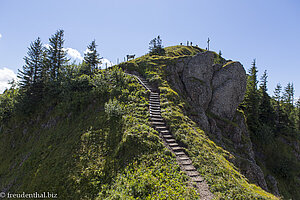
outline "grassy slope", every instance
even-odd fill
[[[155,130],[150,127],[148,121],[147,98],[148,94],[140,84],[132,77],[125,77],[123,73],[117,70],[111,70],[88,80],[90,84],[95,84],[90,92],[72,92],[67,99],[66,95],[61,99],[51,101],[37,109],[38,111],[29,117],[15,114],[6,125],[1,125],[0,142],[0,188],[12,184],[9,192],[24,192],[28,193],[49,191],[58,194],[59,199],[132,199],[136,198],[147,199],[182,199],[186,197],[190,199],[196,199],[196,191],[186,186],[187,177],[180,171],[175,159],[168,150],[164,148]],[[119,101],[108,101],[115,98]],[[105,112],[105,102],[108,106]],[[81,77],[77,81],[87,78]],[[118,117],[121,113],[123,117]]]
[[[112,70],[100,74],[90,80],[80,76],[77,82],[93,85],[93,90],[86,92],[82,91],[74,92],[59,99],[50,101],[37,109],[38,111],[29,118],[21,115],[14,115],[8,123],[1,125],[0,140],[0,188],[12,184],[11,192],[39,192],[48,191],[56,193],[62,199],[197,199],[194,189],[186,187],[187,177],[180,171],[175,159],[163,145],[158,136],[156,131],[149,126],[148,102],[148,93],[132,77],[124,77],[122,72]],[[137,70],[144,75],[152,82],[160,85],[163,115],[175,136],[186,148],[199,172],[205,177],[217,199],[276,199],[274,196],[251,184],[226,159],[230,154],[214,144],[183,112],[184,102],[165,80],[164,66],[170,62],[175,62],[180,57],[194,55],[202,49],[189,47],[167,47],[167,57],[155,56],[151,57],[147,55],[124,64],[120,66]],[[122,118],[114,118],[114,112],[124,113]],[[105,112],[105,103],[112,109]],[[119,101],[108,101],[115,98]]]
[[[212,192],[215,194],[216,198],[225,199],[276,199],[276,197],[270,194],[253,184],[249,184],[246,178],[238,172],[238,170],[233,165],[225,159],[231,157],[230,153],[219,147],[206,136],[204,132],[197,127],[197,125],[184,114],[184,107],[188,106],[180,96],[173,90],[166,80],[167,72],[163,70],[167,65],[176,62],[178,58],[194,55],[203,50],[199,48],[193,47],[176,46],[166,48],[166,56],[152,56],[146,55],[129,62],[121,64],[121,67],[134,71],[137,71],[146,77],[151,83],[158,85],[161,93],[162,114],[166,121],[172,132],[180,143],[184,145],[186,150],[193,160],[194,164],[198,170],[205,178],[209,184]],[[217,54],[216,55],[216,59],[218,59]]]

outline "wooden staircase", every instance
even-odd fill
[[[180,146],[169,130],[161,115],[160,96],[156,89],[150,86],[147,80],[141,77],[135,75],[131,75],[136,77],[139,81],[146,89],[150,91],[149,105],[150,119],[153,126],[159,133],[166,147],[171,150],[171,152],[175,154],[177,162],[179,165],[182,171],[184,171],[190,179],[190,185],[196,188],[198,192],[201,199],[208,200],[213,198],[213,194],[209,191],[209,187],[203,178],[196,169],[193,165],[191,160],[187,154],[185,153],[184,148]]]

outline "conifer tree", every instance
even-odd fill
[[[44,71],[45,67],[44,61],[45,57],[45,50],[42,45],[40,38],[36,38],[38,39],[31,43],[29,48],[28,49],[27,56],[24,57],[25,63],[24,67],[23,65],[23,71],[19,70],[18,77],[21,81],[20,82],[21,87],[27,89],[34,85],[34,84],[39,83],[42,81],[43,77],[42,71]]]
[[[249,71],[247,86],[245,97],[244,99],[245,109],[247,117],[247,121],[249,128],[252,132],[254,132],[258,129],[259,125],[259,100],[257,88],[257,82],[258,84],[257,77],[257,70],[255,58]]]
[[[159,35],[158,34],[157,38],[152,39],[149,44],[149,51],[151,52],[148,52],[152,55],[161,55],[161,56],[165,55],[165,50],[163,48],[162,41]]]
[[[93,40],[87,48],[87,51],[84,55],[84,61],[87,66],[87,73],[93,73],[97,67],[100,62],[99,55],[97,52],[96,48],[97,46],[95,40]]]
[[[58,30],[54,35],[53,34],[49,40],[49,48],[47,52],[47,59],[49,67],[50,73],[50,78],[52,81],[58,79],[61,68],[69,61],[66,56],[67,53],[66,53],[63,48],[64,42],[63,36],[64,38],[64,31],[62,30]]]
[[[277,120],[277,122],[280,114],[280,107],[281,97],[281,93],[282,87],[280,83],[279,82],[276,86],[275,90],[274,91],[274,95],[273,97],[275,101],[275,111]]]
[[[281,96],[282,91],[282,87],[280,83],[278,83],[275,88],[274,93],[273,99],[275,100],[274,111],[275,109],[275,126],[276,130],[275,133],[279,133],[284,132],[284,131],[286,127],[287,116],[284,114],[282,106],[282,94]]]
[[[290,129],[292,129],[296,128],[295,125],[296,113],[294,109],[294,88],[293,83],[288,83],[286,87],[285,86],[282,99],[283,101],[283,109],[285,113],[287,119],[285,123],[286,124],[287,124]]]
[[[271,99],[267,92],[267,71],[265,70],[261,78],[261,82],[259,90],[260,95],[259,114],[259,118],[261,123],[264,123],[271,127],[274,121],[274,112],[273,108],[271,104]]]
[[[299,97],[296,103],[297,113],[297,126],[299,132],[300,130],[300,97]]]
[[[294,88],[293,83],[288,83],[286,87],[284,88],[283,99],[284,103],[288,104],[291,108],[291,105],[293,105],[294,101]]]

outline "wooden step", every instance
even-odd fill
[[[205,179],[199,176],[195,176],[197,177],[191,177],[191,181],[196,182],[203,182],[204,180]]]
[[[161,113],[160,112],[156,112],[150,111],[150,116],[151,114],[156,115],[160,115]]]
[[[170,134],[169,130],[161,130],[160,132],[163,134]]]
[[[149,102],[149,106],[152,106],[161,108],[160,103],[157,103]]]
[[[159,107],[157,106],[149,105],[150,110],[152,108],[161,110],[160,105]]]
[[[163,118],[159,117],[158,118],[154,117],[149,118],[152,120],[150,121],[164,121]]]
[[[150,104],[152,103],[149,104],[150,108],[156,108],[161,109],[160,104]]]
[[[152,125],[157,126],[161,126],[166,124],[163,122],[151,122]]]
[[[185,172],[188,176],[193,177],[198,177],[199,176],[199,172],[195,171],[187,171]]]
[[[166,139],[167,144],[168,143],[175,142],[177,141],[174,139]]]
[[[149,105],[152,105],[150,104],[155,105],[160,105],[160,100],[158,99],[154,99],[156,100],[152,99],[149,101]]]
[[[161,130],[159,131],[165,130],[168,128],[165,126],[159,126],[155,128]]]
[[[161,110],[159,109],[150,109],[150,112],[161,112]]]
[[[150,97],[149,100],[151,102],[160,102],[160,98],[156,97]]]
[[[169,143],[168,145],[171,147],[175,147],[179,146],[178,143]]]
[[[155,105],[159,105],[160,107],[160,101],[159,100],[155,101],[154,100],[150,100],[149,104]]]
[[[186,154],[182,151],[177,151],[179,152],[176,151],[174,152],[177,157],[186,156]]]
[[[183,156],[177,156],[176,159],[180,161],[190,160],[190,158],[184,154]]]
[[[150,109],[157,110],[161,110],[161,108],[157,106],[150,106]]]
[[[191,165],[192,163],[193,162],[189,159],[185,160],[181,160],[179,161],[181,165]]]
[[[161,110],[156,110],[150,109],[149,108],[150,114],[155,113],[156,113],[160,114]]]
[[[161,118],[161,117],[160,113],[159,115],[150,114],[150,117],[153,118]]]
[[[177,151],[183,151],[183,148],[178,146],[174,147],[171,147],[171,148],[174,152]]]
[[[163,137],[167,139],[168,138],[169,139],[173,138],[173,136],[169,134],[170,135],[163,135]]]
[[[196,168],[192,165],[182,165],[182,168],[186,171],[196,171]]]

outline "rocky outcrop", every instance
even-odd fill
[[[190,105],[192,109],[188,110],[191,118],[199,124],[201,128],[209,134],[213,140],[235,155],[235,159],[231,160],[251,182],[261,186],[263,189],[268,190],[264,175],[261,169],[256,163],[253,150],[252,145],[243,114],[237,111],[238,106],[243,100],[246,89],[246,84],[247,78],[245,70],[239,62],[228,61],[223,63],[215,63],[215,59],[217,55],[213,52],[205,51],[191,57],[180,58],[175,64],[169,65],[166,69],[168,81],[174,89],[184,97]]]

